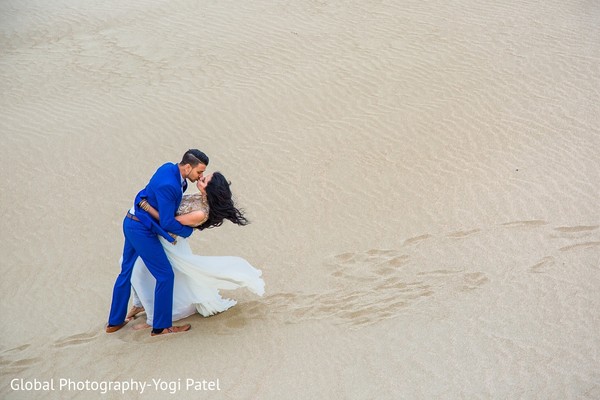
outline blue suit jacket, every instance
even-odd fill
[[[145,188],[138,193],[135,199],[135,215],[139,218],[140,222],[153,232],[162,236],[170,242],[175,240],[166,232],[171,232],[179,236],[188,237],[193,233],[193,228],[181,224],[174,218],[182,198],[182,191],[181,176],[179,170],[178,165],[173,163],[167,163],[158,168]],[[160,222],[156,221],[152,216],[142,209],[137,206],[142,199],[146,199],[150,205],[158,210],[160,215]]]

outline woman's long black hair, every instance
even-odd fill
[[[197,228],[201,230],[209,228],[221,226],[225,219],[230,220],[232,223],[243,226],[250,222],[244,216],[242,211],[235,207],[230,188],[230,182],[219,172],[214,172],[210,181],[205,188],[206,192],[209,208],[209,215],[207,221],[202,224]]]

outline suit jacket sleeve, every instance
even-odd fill
[[[157,200],[160,217],[160,226],[168,232],[171,232],[179,236],[188,238],[193,232],[193,228],[181,224],[174,218],[179,200],[181,194],[176,192],[181,189],[168,185],[164,185],[155,192]]]

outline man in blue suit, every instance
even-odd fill
[[[159,235],[173,243],[175,239],[170,233],[178,236],[189,237],[194,229],[181,224],[174,218],[187,185],[186,179],[195,182],[202,177],[210,159],[198,149],[191,149],[186,152],[179,164],[171,163],[164,164],[154,174],[145,188],[135,198],[134,206],[127,214],[123,224],[125,241],[121,271],[115,282],[111,307],[106,333],[116,332],[128,322],[125,318],[131,290],[131,276],[134,264],[138,256],[142,258],[148,269],[156,280],[154,314],[152,336],[186,331],[190,329],[191,325],[172,326],[172,312],[174,273],[159,239]],[[154,219],[137,204],[144,199],[160,212],[160,222]]]

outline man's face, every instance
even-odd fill
[[[199,163],[196,167],[192,167],[190,166],[191,169],[187,177],[190,181],[195,182],[202,177],[204,172],[206,168],[206,165]]]

